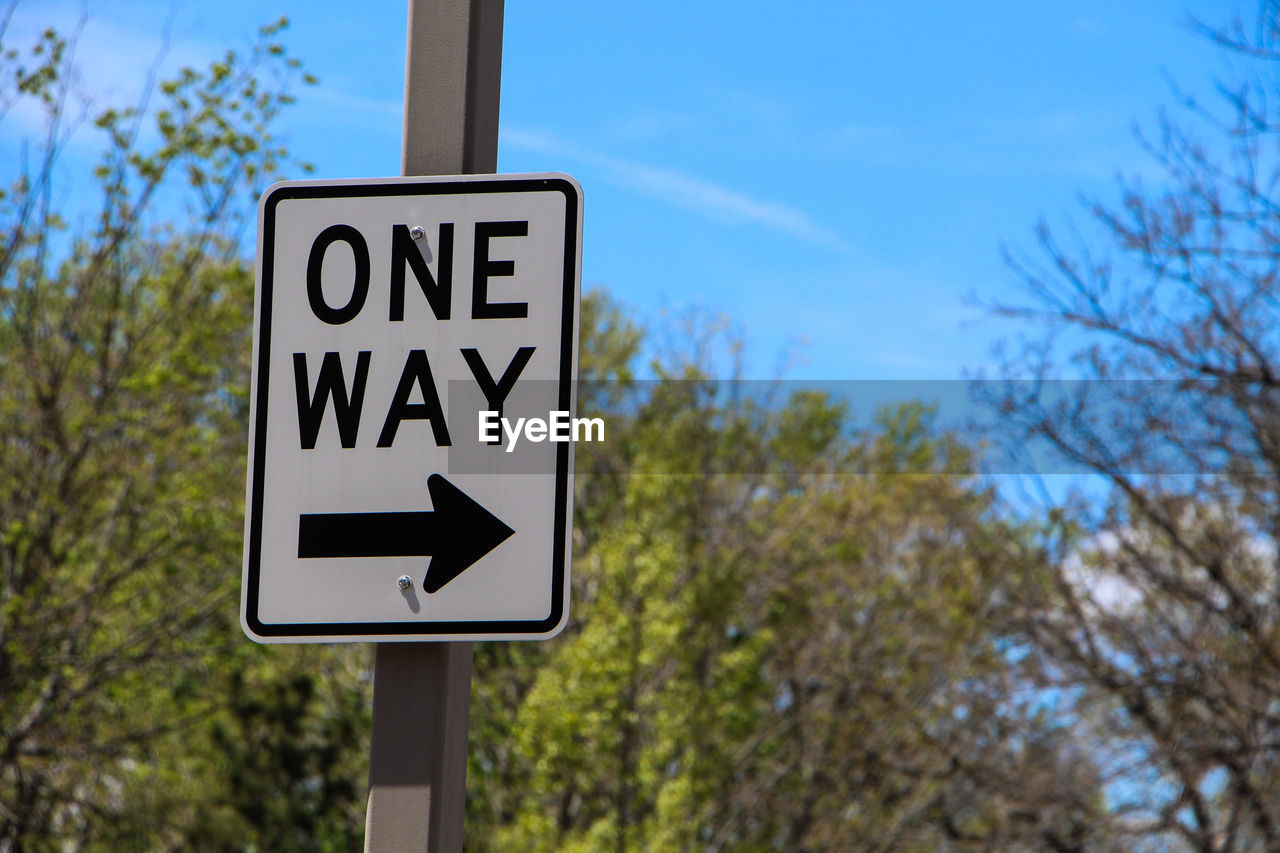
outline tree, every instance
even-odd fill
[[[236,623],[253,275],[239,244],[256,193],[288,160],[269,129],[302,73],[277,40],[283,22],[266,28],[247,59],[230,53],[203,71],[187,68],[127,109],[80,107],[69,41],[51,29],[24,52],[4,38],[12,4],[0,22],[0,117],[32,108],[44,117],[43,136],[29,141],[0,195],[0,701],[0,850],[166,849],[195,833],[203,849],[241,849],[249,821],[260,838],[272,838],[272,821],[229,807],[222,837],[211,839],[192,803],[230,801],[218,786],[235,773],[205,774],[218,758],[263,764],[264,756],[236,754],[218,736],[252,723],[258,743],[271,741],[264,724],[339,732],[330,748],[348,750],[361,739],[340,718],[350,710],[325,710],[293,673],[274,671],[267,654],[246,654]],[[67,143],[88,117],[106,147],[91,175],[78,176],[75,198],[85,198],[96,180],[96,202],[68,219],[59,208]],[[285,825],[322,806],[290,793],[339,759],[323,756],[261,794]],[[328,792],[338,813],[357,795]],[[275,710],[254,711],[257,695]]]
[[[1280,564],[1280,300],[1280,219],[1276,63],[1280,58],[1280,3],[1261,2],[1254,27],[1198,28],[1235,59],[1240,82],[1220,85],[1214,105],[1182,95],[1179,118],[1161,115],[1158,136],[1143,141],[1164,176],[1155,186],[1126,181],[1118,204],[1089,203],[1097,238],[1067,249],[1042,225],[1039,231],[1041,254],[1010,257],[1030,300],[996,309],[1044,331],[1007,361],[1006,373],[1042,380],[1068,375],[1076,381],[1010,383],[992,400],[1016,443],[1043,441],[1074,467],[1105,483],[1058,508],[1042,545],[1051,569],[1027,575],[1018,600],[1036,678],[1075,699],[1075,716],[1095,732],[1116,815],[1135,838],[1201,851],[1280,850],[1280,705]]]
[[[916,405],[885,413],[873,427],[857,430],[839,402],[800,387],[783,400],[769,384],[709,380],[695,352],[732,353],[735,344],[703,340],[658,371],[659,379],[593,388],[588,399],[608,401],[608,443],[578,447],[579,491],[592,499],[577,508],[573,620],[562,637],[534,651],[481,650],[472,725],[487,733],[470,780],[469,846],[482,850],[633,850],[1062,849],[1108,849],[1092,818],[1102,810],[1095,767],[1062,730],[1017,699],[1017,675],[1000,648],[1006,610],[1000,580],[1020,568],[1021,552],[1005,543],[1010,532],[990,512],[993,497],[967,476],[967,451],[932,429],[928,411]],[[608,306],[595,302],[583,340],[605,342],[595,354],[623,378],[637,338]]]
[[[804,388],[778,400],[766,386],[713,382],[705,355],[733,354],[737,342],[700,331],[693,350],[659,362],[657,381],[632,381],[641,335],[604,297],[585,302],[583,362],[583,410],[609,413],[610,442],[580,449],[572,622],[561,639],[544,645],[482,645],[474,688],[468,843],[476,849],[1111,849],[1103,770],[1066,724],[1048,717],[1017,666],[1012,626],[1059,576],[1020,544],[1028,532],[996,517],[992,494],[967,475],[967,450],[933,428],[927,410],[906,405],[859,429],[838,401]],[[59,160],[76,121],[68,43],[51,31],[27,54],[0,46],[0,112],[29,101],[47,116],[46,133],[0,200],[0,731],[0,850],[243,849],[351,849],[358,844],[369,702],[366,649],[263,648],[246,643],[234,621],[240,551],[251,273],[239,243],[256,189],[287,162],[270,129],[298,72],[270,27],[248,61],[232,56],[159,85],[153,106],[100,111],[92,122],[107,146],[96,172],[99,206],[85,228],[65,223],[54,205]],[[1054,674],[1048,641],[1039,646],[1040,675]]]

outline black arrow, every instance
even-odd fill
[[[408,512],[300,514],[298,558],[431,556],[423,586],[426,592],[434,593],[512,535],[513,530],[439,474],[433,474],[426,480],[434,511]]]

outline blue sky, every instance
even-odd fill
[[[1035,222],[1085,224],[1079,195],[1115,198],[1117,175],[1152,172],[1133,136],[1134,121],[1153,128],[1158,107],[1171,101],[1168,79],[1203,94],[1226,68],[1223,57],[1187,27],[1189,16],[1220,24],[1253,8],[1239,3],[1073,0],[848,2],[616,3],[507,0],[499,159],[500,171],[562,171],[575,175],[585,190],[584,285],[605,287],[654,328],[663,313],[698,308],[727,312],[748,340],[748,374],[770,378],[784,350],[799,356],[788,376],[818,379],[948,379],[991,365],[990,344],[1015,330],[986,316],[968,297],[1016,299],[1016,284],[1000,259],[999,246],[1031,247]],[[89,19],[78,49],[92,95],[130,101],[171,23],[166,68],[206,62],[228,47],[245,47],[265,19],[284,14],[293,22],[284,40],[321,83],[303,92],[281,127],[293,150],[323,177],[393,176],[399,169],[405,18],[403,2],[183,2],[179,0],[28,0],[18,7],[12,41],[48,22],[68,30],[87,7]]]

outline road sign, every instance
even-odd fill
[[[554,636],[567,620],[572,512],[573,422],[580,284],[581,190],[572,178],[557,174],[282,182],[268,189],[260,201],[249,468],[241,618],[246,634],[262,642],[522,639]]]

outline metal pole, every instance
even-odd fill
[[[455,853],[462,851],[472,650],[471,643],[379,643],[376,652],[373,717],[365,843],[365,853],[412,851]],[[402,175],[493,173],[496,169],[503,12],[503,0],[409,0],[402,158]]]

